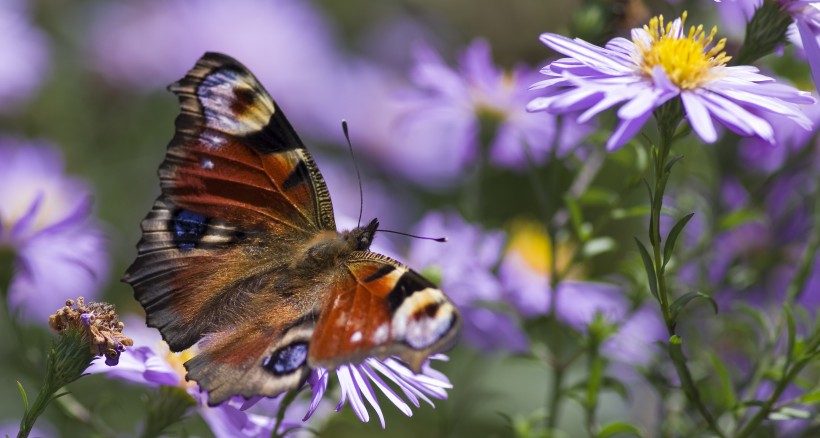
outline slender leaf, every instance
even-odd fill
[[[787,326],[787,343],[786,360],[788,364],[793,360],[795,349],[796,325],[791,308],[787,305],[783,305],[784,313],[786,318]]]
[[[820,389],[813,392],[808,393],[803,395],[798,399],[800,404],[816,404],[820,403]]]
[[[568,195],[564,197],[564,201],[570,216],[570,220],[573,227],[576,232],[583,242],[582,230],[583,218],[581,210],[579,205],[576,199]]]
[[[650,255],[644,245],[636,238],[634,238],[639,250],[646,272],[650,290],[656,300],[660,301],[658,290],[657,279],[653,263]]]
[[[810,418],[812,414],[805,410],[788,407],[783,407],[769,414],[769,419],[775,421],[787,420],[796,419],[805,419]]]
[[[614,250],[617,245],[614,239],[607,237],[600,237],[602,238],[591,239],[585,243],[582,250],[584,256],[588,258]]]
[[[616,378],[609,376],[604,376],[601,382],[601,385],[603,389],[614,392],[619,395],[622,399],[627,400],[629,397],[629,392],[625,384]]]
[[[599,187],[590,187],[578,198],[578,202],[582,205],[589,206],[611,205],[617,198],[617,194],[612,191]]]
[[[718,355],[710,352],[712,363],[718,377],[720,386],[716,389],[719,391],[720,398],[724,408],[728,410],[737,403],[737,399],[728,369]]]
[[[666,164],[665,168],[665,172],[667,173],[671,172],[672,167],[679,161],[683,159],[684,157],[683,155],[679,155],[670,159],[668,163]]]
[[[663,252],[664,256],[662,266],[665,267],[671,258],[677,239],[687,224],[694,215],[694,213],[690,213],[679,220],[670,231],[666,239]]]
[[[651,211],[650,207],[647,205],[638,206],[627,208],[620,208],[612,210],[610,214],[611,217],[616,220],[647,216]]]
[[[644,436],[643,432],[637,427],[627,423],[621,422],[613,422],[602,427],[596,435],[597,438],[608,438],[620,434],[624,434],[639,437]]]
[[[718,312],[718,306],[715,300],[710,296],[698,291],[694,291],[685,294],[676,299],[671,305],[670,308],[671,316],[673,323],[676,323],[680,312],[692,301],[696,299],[706,299],[711,305],[716,315]]]
[[[29,408],[29,401],[26,393],[22,385],[18,380],[17,382],[17,386],[24,404],[24,413],[28,412]]]

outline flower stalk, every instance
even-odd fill
[[[95,356],[89,348],[88,343],[81,331],[74,327],[65,331],[63,335],[55,341],[48,355],[46,374],[43,387],[32,405],[26,406],[17,437],[22,438],[28,437],[37,419],[51,402],[63,394],[56,394],[60,389],[81,377]]]
[[[654,179],[650,197],[650,215],[649,238],[652,248],[652,259],[651,274],[649,280],[651,288],[656,291],[662,314],[670,338],[668,346],[669,356],[674,365],[684,391],[690,402],[694,404],[712,432],[721,437],[726,436],[720,428],[712,414],[704,404],[687,364],[687,361],[682,349],[682,340],[676,333],[677,315],[673,314],[666,278],[666,260],[664,242],[660,232],[660,218],[666,186],[673,166],[677,159],[669,160],[672,145],[678,126],[684,117],[683,109],[679,99],[674,99],[659,107],[654,114],[659,128],[659,145],[652,150]]]
[[[105,356],[107,365],[112,366],[117,364],[121,352],[125,350],[125,346],[133,345],[133,341],[121,333],[124,326],[119,320],[112,305],[105,303],[90,303],[86,306],[82,297],[75,300],[67,300],[66,305],[48,318],[50,327],[62,336],[54,342],[48,355],[46,373],[43,387],[32,405],[28,406],[28,399],[21,385],[20,389],[24,404],[24,414],[20,424],[18,438],[28,437],[37,419],[52,401],[67,393],[56,394],[59,390],[83,376],[86,370],[96,356]]]

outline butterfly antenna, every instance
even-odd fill
[[[349,147],[349,151],[356,171],[358,182],[360,194],[360,208],[358,220],[357,224],[357,228],[361,226],[361,222],[363,211],[363,194],[362,181],[360,171],[356,162],[355,157],[353,150],[351,141],[349,135],[349,131],[347,121],[343,119],[342,124],[343,132],[346,139]]]
[[[391,233],[424,240],[430,240],[443,243],[449,240],[445,237],[439,237],[437,238],[424,236],[420,236],[402,232],[396,231],[391,230],[379,229],[379,232]]]

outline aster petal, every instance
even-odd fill
[[[361,397],[358,386],[355,383],[351,371],[351,366],[340,366],[337,370],[337,376],[339,380],[342,394],[340,402],[336,409],[338,412],[343,407],[346,400],[349,400],[349,403],[357,417],[363,422],[369,422],[369,414]]]
[[[632,119],[622,120],[607,142],[606,147],[608,151],[612,151],[616,150],[622,146],[639,131],[646,122],[653,112],[647,111],[646,113],[639,117]]]
[[[611,50],[615,56],[620,56],[624,61],[628,61],[634,63],[634,61],[631,57],[636,51],[637,49],[633,41],[621,37],[615,37],[605,44],[605,48]]]
[[[630,98],[631,96],[625,93],[609,93],[604,96],[604,98],[579,115],[578,120],[577,118],[578,123],[586,123],[599,113],[608,109]]]
[[[312,395],[310,405],[305,415],[302,419],[302,421],[307,421],[314,413],[318,407],[327,389],[329,372],[323,368],[317,368],[312,371],[308,381],[311,387]]]
[[[370,366],[392,381],[397,384],[409,401],[416,407],[420,407],[419,397],[432,406],[433,404],[424,394],[408,383],[384,363],[375,359],[368,359],[367,362]]]
[[[540,36],[540,40],[546,45],[552,49],[567,56],[571,56],[586,65],[608,74],[627,74],[632,71],[625,65],[616,61],[614,58],[609,57],[606,50],[588,43],[579,39],[571,39],[557,34],[545,33]]]
[[[756,135],[771,143],[774,143],[773,129],[769,122],[762,118],[755,115],[733,101],[717,93],[704,93],[702,96],[702,101],[713,115],[729,128],[744,135]]]
[[[360,365],[360,370],[365,373],[370,380],[373,381],[382,392],[392,403],[408,417],[412,416],[413,413],[411,408],[387,385],[384,382],[372,368],[365,363]]]
[[[360,391],[360,392],[374,409],[378,415],[382,428],[385,429],[385,423],[383,414],[377,401],[376,401],[374,392],[367,379],[364,378],[361,373],[358,365],[351,365],[349,368],[354,379],[356,386]]]
[[[709,112],[706,107],[700,100],[696,91],[683,91],[680,96],[688,118],[693,129],[706,143],[713,143],[717,138],[717,133]]]
[[[810,68],[815,86],[820,88],[820,34],[815,33],[805,19],[797,18],[795,23],[797,27]]]
[[[11,231],[11,236],[12,241],[17,241],[22,240],[23,236],[27,233],[33,224],[38,214],[41,205],[42,205],[45,194],[43,190],[38,190],[34,198],[25,212],[13,225]]]

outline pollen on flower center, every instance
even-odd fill
[[[187,387],[192,387],[196,385],[196,382],[185,380],[186,370],[183,364],[192,358],[196,355],[195,348],[190,348],[178,353],[171,352],[167,345],[163,343],[163,347],[166,351],[165,354],[165,358],[168,364],[173,368],[176,373],[180,375],[180,379],[179,386],[184,388]]]
[[[684,33],[684,25],[687,15],[685,11],[681,17],[679,28],[672,23],[664,23],[663,15],[652,18],[644,30],[649,36],[648,41],[633,36],[633,41],[638,49],[640,57],[637,61],[642,75],[650,79],[655,66],[661,66],[671,81],[681,89],[695,89],[721,75],[712,69],[725,65],[732,58],[724,52],[725,38],[712,45],[718,28],[714,26],[707,37],[702,25],[690,27],[688,34]]]

